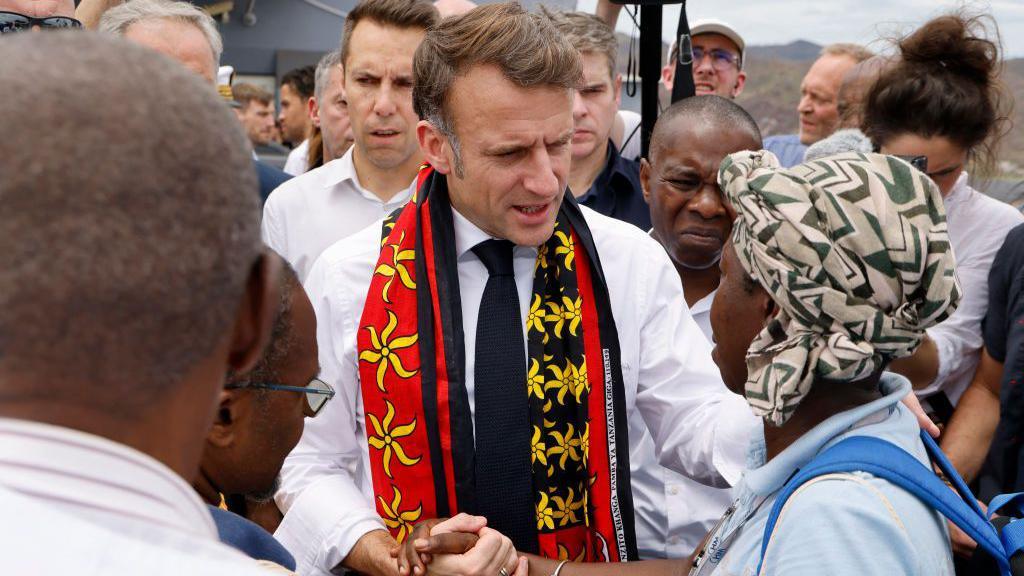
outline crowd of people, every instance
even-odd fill
[[[689,46],[696,95],[665,106],[641,155],[638,115],[622,109],[614,4],[601,0],[595,14],[464,0],[360,0],[346,16],[336,52],[283,75],[277,94],[220,73],[223,45],[215,21],[201,9],[175,0],[0,0],[0,167],[0,247],[0,488],[4,574],[301,574],[528,576],[715,574],[977,574],[986,553],[926,498],[864,467],[807,478],[799,474],[857,437],[877,440],[955,487],[963,477],[981,498],[1021,490],[1024,268],[1024,215],[974,188],[968,172],[991,174],[1010,121],[997,28],[991,17],[957,12],[934,18],[878,54],[854,44],[827,45],[802,80],[798,134],[765,136],[752,116],[733,100],[758,76],[747,62],[744,36],[723,20],[695,21]],[[670,88],[682,49],[671,45],[661,81]],[[933,436],[956,472],[932,461]],[[259,158],[287,154],[283,172]]]

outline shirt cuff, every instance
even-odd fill
[[[756,416],[743,396],[732,393],[725,395],[721,413],[732,418],[720,420],[716,428],[712,463],[725,481],[731,486],[735,486],[739,481],[746,467],[747,455],[755,430],[763,425],[762,419]]]
[[[355,485],[340,478],[329,476],[320,479],[306,487],[291,506],[274,536],[296,558],[297,574],[330,574],[348,555],[359,539],[368,532],[385,528],[374,508],[367,504],[363,494]]]

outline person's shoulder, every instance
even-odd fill
[[[267,201],[268,204],[279,206],[297,202],[309,191],[322,188],[325,177],[330,174],[331,167],[329,163],[312,170],[308,171],[293,177],[286,174],[287,178],[271,193]]]
[[[209,506],[210,511],[217,528],[221,542],[241,551],[251,558],[258,560],[268,560],[291,570],[295,569],[295,561],[291,554],[269,533],[261,527],[249,520],[232,512],[215,507]]]
[[[770,145],[801,145],[798,134],[784,134],[780,135],[776,135],[765,137],[763,141],[766,148]]]
[[[975,190],[974,191],[974,202],[979,220],[984,222],[986,226],[995,227],[995,231],[1004,235],[1008,234],[1011,229],[1024,222],[1024,216],[1019,209],[1007,203]]]
[[[652,243],[658,245],[647,232],[632,224],[600,213],[586,206],[581,205],[580,208],[597,244],[601,244],[610,241],[623,243],[622,248],[625,249],[648,246]]]
[[[384,219],[380,219],[360,231],[339,240],[332,244],[320,254],[314,266],[325,266],[331,269],[342,269],[354,266],[363,267],[369,262],[371,266],[381,249],[382,232]]]

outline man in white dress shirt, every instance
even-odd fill
[[[341,49],[344,89],[355,144],[341,158],[287,182],[272,194],[264,208],[263,235],[265,242],[287,260],[304,280],[316,259],[325,248],[389,214],[409,200],[413,191],[413,181],[423,158],[416,145],[415,127],[418,119],[412,107],[412,63],[414,54],[427,29],[438,20],[437,10],[426,0],[363,0],[346,16]]]
[[[579,54],[542,16],[525,13],[516,4],[490,4],[433,27],[416,55],[414,99],[422,120],[417,127],[420,148],[435,170],[389,230],[385,252],[381,252],[382,227],[379,223],[333,245],[321,256],[306,282],[317,315],[322,377],[336,388],[337,397],[305,431],[297,449],[287,458],[277,501],[286,515],[276,535],[295,556],[300,573],[325,574],[340,565],[369,574],[395,574],[388,550],[418,521],[463,510],[488,515],[490,528],[505,523],[518,529],[521,513],[538,534],[508,534],[525,551],[601,560],[636,558],[632,508],[665,499],[661,478],[629,484],[630,472],[659,462],[703,482],[723,486],[736,481],[755,419],[741,398],[726,391],[710,358],[710,347],[683,305],[679,278],[664,250],[640,229],[577,206],[566,190],[573,129],[573,91],[580,74]],[[521,461],[536,482],[563,474],[581,455],[592,483],[565,497],[561,484],[550,487],[558,498],[516,504]],[[499,448],[526,448],[505,461],[510,482],[494,484],[480,479],[501,475],[480,465],[494,448],[495,421],[521,416],[535,422],[531,440],[529,427],[501,429]],[[552,343],[586,340],[582,360],[538,368]],[[559,410],[587,401],[591,418],[574,429],[547,430],[568,416]],[[494,405],[493,381],[515,371],[510,401]],[[596,549],[572,547],[577,537],[590,533]],[[538,293],[538,285],[554,287],[560,303]],[[431,320],[417,331],[413,306]],[[422,396],[447,394],[448,402],[416,402]],[[504,264],[496,264],[491,248],[505,246]],[[654,439],[643,448],[636,447],[646,426]],[[579,500],[590,503],[583,528]],[[495,285],[505,292],[505,299],[491,300]],[[473,38],[489,38],[483,51]]]
[[[7,517],[0,525],[4,574],[262,574],[249,559],[220,543],[209,511],[185,480],[193,478],[226,372],[248,370],[259,358],[273,322],[280,262],[264,251],[259,240],[257,184],[245,135],[230,111],[202,79],[164,57],[122,40],[86,34],[28,34],[0,42],[0,84],[10,90],[0,102],[0,122],[8,136],[0,141],[0,201],[6,208],[0,217],[0,341],[0,503]]]
[[[312,120],[308,112],[309,100],[314,94],[314,85],[315,67],[311,65],[290,70],[283,76],[279,94],[280,98],[280,110],[277,120],[280,126],[284,140],[294,146],[286,160],[284,172],[295,177],[308,171],[309,140],[313,129]]]
[[[729,206],[717,182],[718,168],[724,157],[733,152],[761,149],[761,136],[755,121],[732,100],[716,95],[691,97],[676,103],[660,116],[653,132],[649,158],[641,160],[640,177],[654,227],[651,234],[665,249],[681,279],[686,305],[708,342],[712,342],[710,308],[720,280],[719,261],[735,215]],[[652,510],[638,509],[638,526],[665,526],[664,538],[653,542],[659,546],[647,553],[648,557],[680,558],[690,555],[732,501],[732,491],[704,486],[667,468],[659,467],[650,474],[661,474],[665,484],[664,508]],[[675,497],[681,493],[695,496],[690,498]],[[667,523],[655,520],[667,515]]]

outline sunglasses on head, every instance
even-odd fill
[[[928,160],[927,156],[921,155],[893,155],[896,157],[908,163],[926,175],[928,174]]]
[[[43,18],[36,18],[19,13],[4,11],[0,11],[0,35],[5,34],[26,31],[31,29],[36,26],[43,28],[82,28],[82,23],[74,18],[59,16],[55,16]]]

